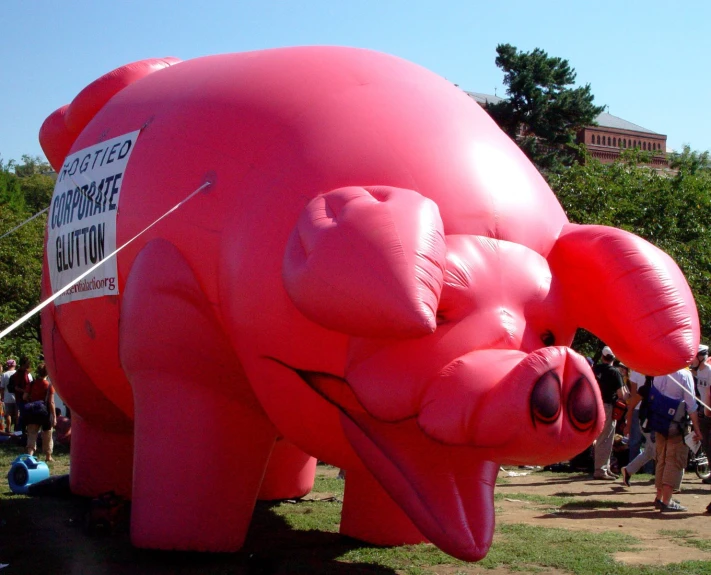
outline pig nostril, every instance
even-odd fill
[[[597,413],[597,404],[593,387],[586,378],[582,377],[572,386],[568,401],[568,414],[572,425],[580,431],[587,431],[592,427],[595,421]]]
[[[561,411],[561,384],[558,376],[555,372],[549,371],[538,379],[533,388],[530,401],[533,418],[544,423],[551,423],[558,419]]]

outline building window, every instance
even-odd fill
[[[623,141],[623,146],[621,147],[626,148],[627,146],[627,142],[625,138]]]
[[[611,139],[608,135],[607,140],[607,145],[610,146],[611,146]]]
[[[616,148],[617,144],[617,139],[615,138],[613,138],[613,146],[615,146]]]
[[[647,151],[645,150],[647,150],[647,146],[646,142],[643,142],[643,146],[642,144],[643,150]]]
[[[600,137],[598,134],[597,139],[597,144],[600,145]]]

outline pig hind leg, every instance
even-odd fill
[[[271,454],[259,494],[259,499],[266,501],[272,500],[295,499],[305,496],[313,489],[317,460],[304,452],[286,439],[280,437],[277,441]]]
[[[61,391],[63,398],[72,410],[72,428],[70,478],[70,486],[73,493],[94,498],[103,492],[112,491],[124,497],[131,497],[133,450],[133,421],[109,400],[81,367],[53,320],[49,309],[42,316],[42,329],[45,358],[53,381]]]
[[[154,240],[145,246],[134,262],[125,288],[121,311],[120,344],[121,360],[133,388],[135,416],[135,451],[131,538],[135,545],[148,548],[211,551],[237,551],[244,541],[276,433],[252,395],[241,367],[216,318],[215,307],[204,295],[189,265],[177,248],[165,240]]]

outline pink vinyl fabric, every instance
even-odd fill
[[[40,131],[41,144],[55,169],[61,169],[65,156],[119,135],[140,131],[122,180],[117,216],[117,245],[121,245],[207,181],[209,187],[118,254],[118,294],[48,306],[41,316],[45,354],[55,386],[80,421],[72,447],[71,486],[87,496],[112,488],[132,499],[132,541],[141,547],[211,551],[238,550],[243,543],[256,498],[299,497],[311,487],[315,457],[348,470],[341,531],[373,543],[394,544],[430,540],[450,554],[471,562],[485,556],[494,528],[493,487],[499,464],[545,464],[568,459],[591,444],[604,423],[599,391],[587,362],[569,347],[579,326],[598,334],[630,367],[649,374],[668,373],[693,359],[700,334],[695,304],[682,273],[666,254],[632,234],[609,227],[571,225],[542,176],[475,102],[451,83],[410,62],[364,49],[306,47],[212,56],[181,62],[175,59],[148,60],[121,67],[83,89],[72,103],[51,114]],[[45,260],[44,295],[51,293]]]

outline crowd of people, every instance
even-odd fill
[[[705,454],[711,453],[711,368],[708,345],[700,345],[696,357],[690,366],[667,375],[650,377],[631,370],[617,359],[609,346],[603,347],[600,362],[596,364],[588,358],[599,386],[604,406],[605,424],[593,446],[594,480],[619,481],[630,488],[632,477],[644,469],[654,474],[656,493],[654,507],[665,513],[688,510],[673,495],[679,492],[688,460],[690,447],[698,443]],[[20,436],[28,454],[33,455],[37,450],[37,441],[41,438],[41,449],[47,462],[51,462],[55,441],[69,446],[71,439],[71,422],[68,409],[66,415],[55,404],[56,395],[44,362],[39,363],[33,373],[30,358],[22,357],[18,362],[10,357],[0,369],[0,436]],[[623,439],[627,446],[626,465],[612,465],[615,437]],[[703,482],[711,485],[711,475]],[[711,503],[706,510],[711,513]]]
[[[55,433],[58,442],[69,446],[71,435],[71,424],[68,411],[66,417],[55,403],[56,395],[44,362],[40,361],[32,374],[32,363],[28,357],[20,357],[19,362],[11,358],[6,360],[4,367],[0,365],[0,435],[18,437],[29,455],[34,455],[38,448],[38,438],[41,442],[41,449],[47,462],[53,461],[52,454],[54,449]]]
[[[656,493],[654,507],[664,513],[688,511],[674,496],[680,490],[689,455],[690,446],[695,448],[699,445],[708,454],[711,423],[711,365],[708,361],[708,346],[700,344],[696,357],[690,366],[666,375],[651,377],[633,371],[618,361],[610,347],[603,347],[601,361],[592,367],[601,392],[605,410],[605,426],[594,444],[594,479],[605,481],[621,480],[626,487],[631,487],[631,477],[653,462]],[[611,461],[616,433],[626,438],[629,451],[627,464],[619,468],[619,475],[612,468]],[[711,476],[703,482],[711,483]],[[711,513],[711,503],[706,511]]]

